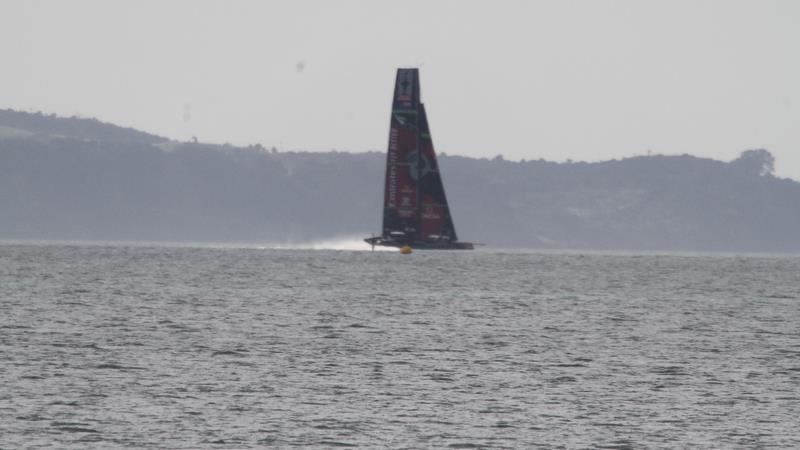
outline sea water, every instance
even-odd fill
[[[800,256],[555,253],[480,251],[379,252],[158,246],[6,244],[0,246],[0,448],[247,448],[268,446],[434,448],[640,448],[799,447],[800,440]]]

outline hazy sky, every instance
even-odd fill
[[[675,1],[211,1],[4,1],[0,13],[0,107],[93,117],[182,140],[194,135],[203,141],[274,145],[286,150],[385,150],[395,69],[400,66],[420,66],[422,90],[437,151],[471,156],[594,161],[648,153],[689,154],[731,160],[746,148],[768,148],[777,158],[777,175],[800,179],[800,1]]]

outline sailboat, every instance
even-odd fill
[[[383,222],[381,235],[364,239],[371,246],[408,247],[416,249],[474,249],[474,243],[459,242],[450,212],[430,133],[424,105],[421,101],[418,68],[398,68],[392,106],[384,188]]]

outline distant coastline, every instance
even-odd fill
[[[174,141],[151,134],[83,118],[63,118],[47,114],[0,110],[0,239],[49,240],[251,243],[276,242],[309,242],[371,233],[379,227],[380,192],[386,155],[381,151],[354,154],[343,152],[282,152],[256,144],[248,147]],[[595,163],[505,160],[441,155],[452,210],[459,226],[458,232],[494,247],[615,251],[746,252],[782,253],[800,252],[800,182],[773,176],[774,158],[766,149],[744,150],[738,159],[728,162],[690,156],[647,155]]]

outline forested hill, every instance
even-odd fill
[[[0,139],[14,135],[18,137],[24,136],[29,138],[40,137],[71,138],[83,140],[93,140],[107,142],[134,142],[142,144],[152,144],[169,141],[168,139],[133,129],[102,122],[92,118],[68,117],[59,117],[53,114],[44,114],[40,112],[32,113],[21,112],[7,109],[0,109]]]
[[[385,155],[381,152],[355,154],[337,153],[274,152],[257,145],[246,148],[170,141],[157,136],[88,119],[67,118],[0,110],[0,239],[62,239],[289,243],[343,237],[367,236],[380,230]],[[737,160],[726,162],[688,156],[645,156],[595,163],[516,162],[448,156],[439,159],[459,238],[499,247],[646,250],[800,252],[800,183],[772,176],[773,158],[766,150],[747,150]]]

